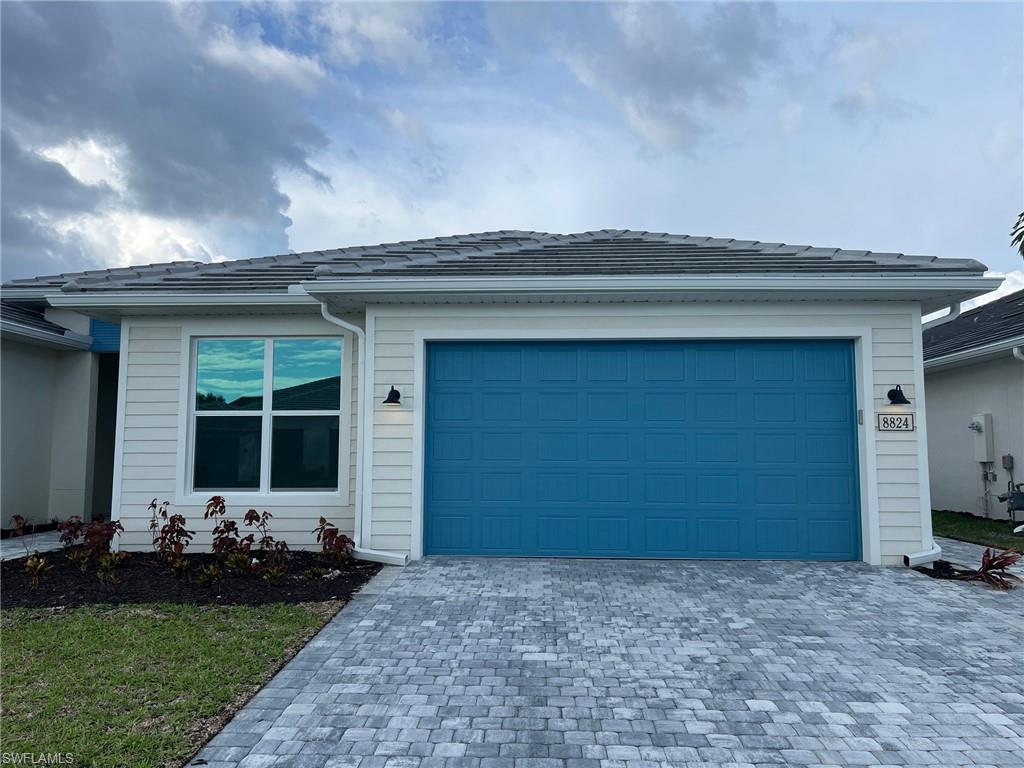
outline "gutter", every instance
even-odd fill
[[[363,530],[370,513],[370,498],[364,495],[365,479],[369,461],[369,438],[366,415],[368,407],[368,398],[373,397],[368,388],[369,378],[366,351],[366,335],[363,329],[332,314],[325,301],[318,300],[322,317],[327,321],[350,332],[356,336],[359,373],[356,395],[358,444],[356,468],[355,506],[353,538],[355,542],[354,554],[357,558],[386,564],[403,566],[408,563],[408,554],[374,550],[363,545]]]
[[[946,315],[935,319],[922,324],[921,329],[922,331],[942,325],[957,319],[961,315],[962,309],[962,302],[956,302],[950,304],[948,308],[950,312]]]
[[[945,367],[969,361],[976,358],[994,355],[1004,352],[1011,352],[1016,359],[1021,359],[1016,350],[1021,349],[1024,344],[1024,337],[1018,336],[1011,338],[929,359],[924,361],[924,366],[926,370]]]
[[[318,304],[317,300],[304,292],[280,293],[264,293],[244,292],[234,293],[212,292],[203,293],[145,292],[116,293],[112,292],[63,294],[50,291],[43,296],[52,307],[75,309],[104,308],[156,308],[233,307],[262,306],[271,307],[308,306],[312,307]]]
[[[68,330],[61,334],[14,322],[5,320],[0,323],[0,332],[25,342],[38,345],[75,350],[90,350],[92,343],[92,337]]]
[[[345,294],[394,294],[427,293],[484,294],[501,292],[544,294],[572,292],[614,293],[637,292],[705,292],[711,290],[735,291],[740,290],[787,293],[832,289],[844,292],[863,290],[884,293],[890,291],[990,291],[1001,285],[1003,279],[978,276],[950,276],[932,277],[917,274],[904,277],[839,275],[835,276],[763,275],[685,275],[646,276],[628,275],[598,276],[554,276],[445,278],[435,277],[409,278],[401,277],[353,278],[332,280],[327,278],[300,283],[302,288],[318,295]]]

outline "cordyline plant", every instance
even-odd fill
[[[248,509],[243,521],[246,526],[255,527],[259,535],[258,541],[260,554],[259,563],[259,570],[263,579],[269,581],[283,576],[287,571],[287,559],[289,548],[286,542],[282,540],[277,540],[269,533],[269,521],[273,516],[267,511],[259,513],[254,509]]]
[[[178,514],[170,514],[168,502],[159,503],[154,497],[148,508],[151,513],[150,530],[154,534],[153,545],[159,559],[167,563],[176,575],[183,575],[188,568],[188,562],[184,557],[184,552],[194,536],[194,531],[188,530],[185,525],[185,516]]]
[[[212,532],[212,551],[222,562],[225,568],[232,571],[245,572],[251,568],[251,551],[255,538],[253,534],[241,536],[237,524],[234,520],[223,518],[226,514],[226,502],[223,496],[213,496],[207,502],[204,519],[217,520]]]
[[[324,559],[336,564],[344,561],[350,558],[354,547],[354,541],[346,535],[341,533],[335,525],[329,522],[326,518],[321,516],[319,520],[319,525],[311,532],[316,534],[316,541],[321,544]]]
[[[86,526],[77,515],[57,524],[57,529],[60,533],[59,542],[65,547],[67,558],[78,563],[83,573],[91,562],[103,567],[96,573],[103,581],[112,581],[110,573],[124,558],[124,553],[112,553],[111,546],[114,538],[124,530],[120,522],[94,520]],[[75,549],[80,540],[84,545],[82,549]]]
[[[1010,573],[1008,569],[1020,561],[1022,557],[1021,553],[1011,550],[994,553],[990,548],[986,548],[983,554],[980,568],[976,570],[960,570],[952,577],[957,580],[972,581],[981,581],[997,589],[1009,590],[1015,586],[1015,582],[1019,582],[1023,580],[1014,574]]]

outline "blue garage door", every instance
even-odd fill
[[[799,341],[447,342],[428,344],[424,500],[425,553],[455,555],[852,560],[860,557],[852,345],[848,341]]]

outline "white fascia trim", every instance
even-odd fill
[[[86,309],[169,308],[214,307],[279,306],[285,307],[299,305],[316,306],[319,302],[304,293],[208,293],[196,294],[160,292],[156,293],[133,292],[129,293],[78,294],[46,294],[45,298],[52,307]]]
[[[923,361],[925,370],[938,369],[969,361],[976,358],[984,357],[1006,352],[1012,353],[1013,348],[1024,344],[1024,335],[1022,335],[985,345],[979,346]]]
[[[65,331],[63,335],[9,321],[3,321],[0,325],[0,332],[24,342],[43,346],[77,350],[88,350],[92,344],[92,336],[83,335],[70,330]]]
[[[892,292],[926,293],[932,291],[984,292],[993,290],[1002,284],[1002,278],[945,276],[931,277],[921,274],[910,276],[779,276],[737,275],[647,276],[521,277],[443,278],[432,277],[420,278],[388,277],[309,281],[300,284],[307,292],[319,294],[366,294],[370,295],[426,293],[449,294],[491,294],[495,293],[538,294],[575,292],[586,293],[643,293],[729,291],[747,291],[788,293],[822,291],[876,291],[881,295]]]

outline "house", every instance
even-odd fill
[[[194,547],[210,546],[210,526],[201,519],[206,498],[220,493],[237,515],[250,507],[272,511],[274,533],[294,545],[313,546],[312,528],[321,514],[353,534],[362,555],[394,563],[428,554],[503,556],[769,558],[897,563],[906,555],[933,559],[922,365],[921,316],[997,288],[977,261],[608,229],[568,235],[506,231],[207,264],[180,263],[9,282],[3,300],[121,325],[111,514],[123,524],[122,548],[142,551],[150,546],[148,502],[167,499],[197,532]]]
[[[0,505],[3,527],[10,527],[12,515],[22,515],[30,526],[40,526],[75,515],[89,521],[95,509],[100,517],[110,514],[116,409],[117,351],[120,325],[99,321],[71,311],[46,308],[44,301],[4,302],[0,306],[0,421],[3,430],[0,439]]]
[[[923,338],[932,506],[936,509],[959,511],[999,519],[1008,519],[1007,505],[998,501],[997,496],[1006,493],[1009,482],[1024,482],[1024,291],[1019,291],[955,317],[948,322],[925,330]]]

